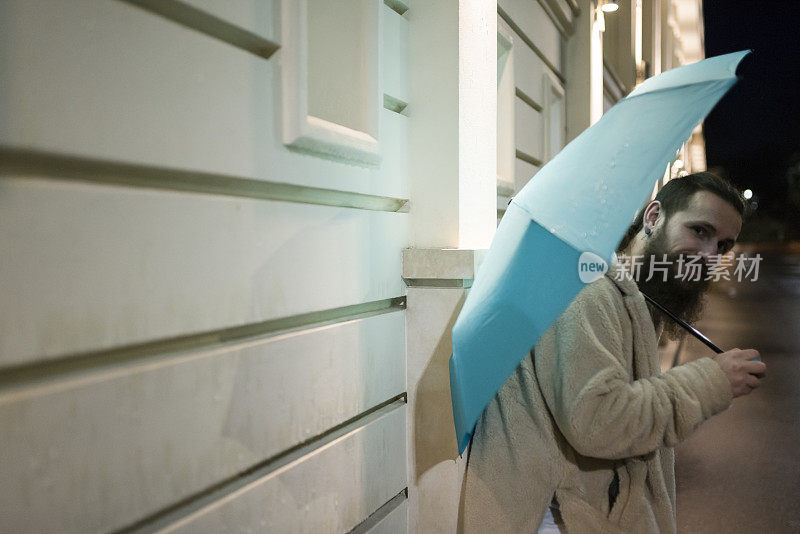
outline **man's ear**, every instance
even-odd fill
[[[658,223],[662,211],[660,201],[655,200],[650,202],[645,209],[643,217],[643,222],[644,228],[648,228],[652,229],[656,227]]]

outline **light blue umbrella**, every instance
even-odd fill
[[[747,51],[711,58],[662,73],[644,82],[554,157],[513,199],[499,226],[453,330],[453,353],[450,359],[450,385],[459,452],[465,450],[479,415],[531,348],[585,285],[578,273],[579,258],[586,252],[597,264],[608,263],[628,226],[683,142],[736,81],[735,69]]]

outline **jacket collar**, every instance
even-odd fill
[[[614,283],[625,296],[635,296],[640,294],[639,289],[637,284],[627,270],[614,260],[605,275],[608,278]]]
[[[663,330],[663,324],[656,328],[646,302],[635,281],[628,271],[614,260],[605,275],[619,290],[622,294],[625,305],[632,322],[634,334],[635,353],[643,356],[634,360],[634,373],[636,378],[640,378],[652,376],[660,372],[660,365],[658,355],[658,341]]]

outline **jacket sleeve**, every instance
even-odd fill
[[[730,384],[718,364],[710,358],[703,358],[654,376],[633,381],[623,350],[624,328],[631,329],[624,302],[597,282],[586,288],[537,343],[535,350],[536,373],[546,402],[561,432],[576,451],[585,456],[614,459],[647,454],[662,446],[673,446],[683,440],[703,421],[728,407],[733,399]]]

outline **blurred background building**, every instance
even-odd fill
[[[704,57],[701,0],[463,0],[232,0],[8,0],[0,4],[0,73],[0,370],[1,530],[11,532],[163,531],[178,532],[455,532],[464,460],[458,457],[450,407],[448,372],[450,329],[510,198],[564,146],[648,76]],[[705,168],[703,137],[699,127],[661,179]]]
[[[703,4],[705,24],[705,46],[707,55],[714,56],[745,49],[753,50],[748,59],[737,69],[740,80],[704,121],[708,166],[715,172],[724,176],[743,190],[750,189],[752,212],[743,228],[739,241],[791,241],[800,237],[800,221],[797,201],[796,165],[800,157],[800,104],[795,91],[800,81],[800,41],[796,37],[800,14],[800,3],[790,0],[769,0],[755,10],[753,4],[745,0],[706,0]]]

